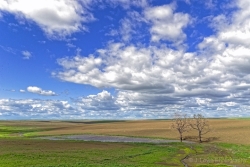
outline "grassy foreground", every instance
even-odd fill
[[[85,131],[87,127],[92,130],[92,133],[101,134],[105,134],[107,128],[110,132],[108,135],[116,134],[121,135],[123,130],[125,135],[131,136],[133,130],[140,130],[139,136],[153,137],[157,137],[161,138],[161,136],[148,135],[152,133],[152,129],[144,128],[155,122],[140,121],[134,122],[77,122],[33,122],[28,121],[18,122],[15,121],[11,122],[0,122],[0,167],[69,167],[108,166],[112,167],[123,166],[137,166],[148,167],[152,166],[182,167],[185,163],[190,167],[226,167],[233,166],[241,167],[250,166],[250,145],[245,143],[241,144],[231,144],[227,142],[216,142],[214,143],[208,142],[200,144],[199,143],[189,144],[180,143],[158,144],[118,143],[89,142],[77,141],[53,141],[36,139],[33,137],[48,135],[79,134],[80,130]],[[159,125],[155,125],[156,131],[160,129]],[[115,130],[110,129],[112,124]],[[225,123],[221,127],[225,129]],[[131,128],[136,125],[138,128]],[[230,130],[226,133],[230,135]],[[127,128],[130,127],[131,131]]]
[[[222,167],[234,165],[237,165],[237,167],[250,166],[250,161],[249,157],[250,153],[250,146],[244,146],[224,144],[215,145],[203,144],[186,144],[178,143],[162,144],[158,145],[154,144],[111,143],[93,142],[67,141],[53,141],[33,139],[14,138],[12,139],[0,139],[0,146],[1,150],[0,155],[0,166],[4,167],[79,167],[94,166],[92,167],[105,166],[113,167],[122,166],[144,166],[142,167],[166,166],[170,167],[175,166],[183,166],[182,159],[188,155],[190,156],[185,161],[189,166],[206,167],[212,166]]]

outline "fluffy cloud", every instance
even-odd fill
[[[2,119],[16,119],[14,118],[21,119],[60,119],[99,119],[107,118],[113,119],[136,118],[133,116],[140,117],[143,115],[141,114],[136,114],[131,111],[124,111],[120,110],[119,104],[117,104],[116,100],[110,93],[106,91],[102,91],[96,95],[90,95],[86,97],[82,97],[78,99],[76,99],[71,102],[67,101],[53,100],[26,99],[25,100],[21,99],[0,99],[0,113]]]
[[[83,105],[84,110],[88,110],[86,109],[93,111],[93,110],[97,111],[110,110],[115,110],[120,109],[116,106],[114,97],[108,92],[106,91],[101,91],[103,92],[96,94],[98,95],[90,95],[85,98],[81,98],[80,100],[82,105]]]
[[[66,81],[83,84],[89,84],[99,88],[108,87],[113,87],[122,90],[131,90],[143,92],[150,90],[159,93],[166,93],[181,92],[181,87],[187,83],[192,84],[199,82],[199,76],[202,75],[197,73],[197,70],[202,70],[208,64],[204,57],[197,58],[196,55],[189,53],[185,53],[182,51],[175,51],[164,46],[160,48],[155,46],[152,46],[148,48],[141,48],[133,45],[129,46],[125,46],[119,43],[115,43],[110,45],[107,49],[99,50],[99,56],[95,57],[94,56],[84,57],[79,55],[73,58],[63,58],[58,60],[59,65],[61,65],[64,70],[53,74],[61,79]]]
[[[232,17],[231,21],[220,24],[216,27],[217,33],[216,35],[205,38],[203,42],[199,44],[200,49],[202,49],[202,53],[211,57],[213,57],[212,61],[208,70],[211,73],[216,73],[220,76],[220,80],[218,84],[223,90],[227,90],[233,87],[239,87],[242,85],[246,85],[245,89],[248,89],[249,77],[250,68],[249,64],[250,60],[250,51],[249,47],[250,33],[250,27],[249,23],[250,19],[250,3],[245,0],[239,0],[238,6],[239,8]],[[225,16],[221,17],[225,19]]]
[[[96,95],[90,95],[86,97],[82,97],[73,101],[51,100],[27,99],[0,99],[0,114],[2,119],[105,119],[122,119],[165,118],[169,118],[177,111],[182,111],[190,115],[194,113],[201,113],[209,117],[232,116],[230,117],[247,116],[250,114],[249,100],[241,101],[241,104],[239,105],[240,100],[232,102],[223,99],[195,98],[175,98],[167,96],[150,94],[151,93],[138,93],[130,91],[120,91],[116,98],[106,91],[102,91]]]
[[[56,94],[56,93],[50,90],[42,90],[41,88],[34,86],[29,86],[28,88],[27,86],[27,91],[33,93],[42,95],[47,96],[55,96]]]
[[[173,5],[165,5],[161,6],[153,7],[145,9],[145,16],[148,21],[152,24],[152,26],[150,30],[152,36],[151,40],[156,42],[162,40],[172,41],[173,42],[178,41],[182,41],[184,40],[186,36],[183,31],[183,29],[187,26],[190,21],[190,17],[188,14],[180,13],[174,13],[174,9]]]
[[[130,19],[126,18],[122,20],[121,19],[121,24],[120,33],[122,37],[122,40],[125,41],[130,41],[132,37],[132,34],[135,33],[133,24]]]
[[[191,21],[191,17],[188,14],[175,12],[175,6],[171,4],[170,5],[156,6],[155,7],[147,6],[140,11],[128,11],[126,17],[120,20],[120,27],[117,31],[112,29],[108,35],[120,35],[123,41],[124,42],[128,42],[133,39],[140,38],[144,38],[150,36],[152,42],[166,41],[171,42],[176,46],[183,43],[186,37],[186,35],[183,31],[188,25]]]
[[[39,0],[35,1],[31,0],[17,0],[13,1],[13,0],[9,1],[1,0],[0,3],[0,11],[6,11],[15,15],[19,19],[25,19],[29,21],[32,21],[39,25],[44,32],[50,37],[59,37],[61,38],[69,35],[75,32],[80,31],[86,29],[82,24],[84,22],[88,22],[93,20],[94,18],[91,14],[84,9],[84,5],[88,5],[90,2],[86,1],[82,6],[79,1],[73,0]]]
[[[12,110],[16,112],[18,107],[26,107],[26,111],[32,111],[30,106],[36,106],[37,110],[49,115],[60,111],[60,108],[66,115],[71,113],[76,119],[78,116],[86,118],[165,118],[171,116],[174,112],[179,111],[185,112],[189,114],[198,113],[213,117],[228,116],[249,116],[250,102],[250,51],[249,47],[250,29],[250,3],[246,0],[238,0],[238,9],[232,14],[231,19],[224,19],[230,16],[222,14],[211,19],[211,24],[216,33],[203,39],[198,46],[199,51],[193,52],[188,52],[184,49],[176,49],[170,48],[168,44],[158,42],[161,41],[166,41],[172,44],[183,43],[186,37],[183,30],[189,23],[191,19],[189,15],[182,13],[175,12],[174,7],[170,5],[166,5],[155,7],[146,7],[141,14],[137,13],[143,23],[148,24],[152,42],[144,45],[131,42],[129,44],[125,42],[132,41],[135,27],[131,26],[135,20],[125,18],[121,21],[122,29],[127,29],[122,35],[124,43],[114,42],[110,42],[106,48],[100,49],[93,54],[87,56],[78,54],[71,57],[66,57],[58,59],[58,63],[62,68],[51,75],[64,81],[82,84],[91,85],[101,89],[112,88],[116,90],[116,95],[111,95],[108,91],[103,91],[95,95],[91,95],[75,99],[72,103],[65,101],[52,101],[20,100],[14,101],[10,99],[2,99],[1,114],[6,114]],[[54,95],[55,93],[51,91],[45,91],[37,87],[27,87],[28,92],[46,95]],[[49,108],[44,108],[46,102]]]
[[[125,46],[117,43],[110,45],[106,50],[99,50],[99,56],[82,57],[78,55],[74,59],[66,58],[57,60],[64,70],[58,73],[54,73],[54,75],[65,81],[83,84],[89,84],[101,88],[110,87],[119,90],[117,96],[112,100],[112,104],[120,108],[116,110],[125,117],[131,114],[135,117],[145,117],[152,118],[169,115],[177,110],[181,110],[189,113],[204,112],[208,116],[227,115],[235,116],[246,115],[250,99],[248,94],[250,89],[250,77],[245,74],[246,77],[238,76],[239,73],[235,73],[228,71],[221,66],[217,64],[217,57],[198,56],[193,53],[186,53],[183,51],[175,51],[166,47],[156,47],[142,48],[134,46]],[[240,111],[245,110],[241,113],[231,113],[236,106],[241,106]],[[94,106],[100,106],[97,104],[103,104],[98,101],[98,103],[90,103],[94,112]],[[99,96],[91,96],[95,99],[100,99]],[[206,113],[207,110],[212,110]]]
[[[181,49],[177,50],[169,48],[167,45],[162,44],[152,43],[148,46],[136,45],[137,44],[110,43],[107,48],[98,50],[95,55],[83,56],[78,55],[74,57],[58,59],[58,64],[62,66],[62,70],[58,72],[52,74],[64,81],[84,84],[89,84],[99,88],[115,88],[118,92],[114,98],[112,103],[119,107],[119,113],[126,117],[126,112],[137,117],[156,117],[165,116],[179,110],[190,113],[202,113],[208,116],[245,116],[249,114],[250,88],[250,70],[249,65],[250,59],[248,37],[250,33],[249,29],[250,3],[245,0],[239,0],[239,9],[232,16],[232,20],[214,26],[216,34],[205,38],[198,46],[200,52],[187,52]],[[171,6],[165,6],[146,8],[145,15],[152,24],[151,32],[152,40],[158,41],[160,40],[181,41],[186,37],[182,29],[189,23],[189,16],[182,13],[174,13]],[[156,31],[158,24],[163,23],[170,27],[169,31]],[[213,19],[214,24],[226,16],[218,16]],[[185,19],[181,21],[177,19]]]
[[[18,90],[22,93],[25,93],[26,91],[22,89]]]
[[[46,100],[28,99],[23,100],[13,99],[0,99],[0,111],[2,119],[69,119],[72,117],[76,118],[80,117],[81,113],[80,112],[76,112],[67,101]]]
[[[30,21],[36,23],[46,34],[49,38],[58,39],[63,39],[73,33],[81,31],[86,31],[89,29],[83,24],[96,20],[91,12],[91,8],[94,6],[116,6],[121,5],[124,9],[128,9],[132,6],[139,7],[144,7],[148,6],[147,0],[134,0],[130,1],[124,0],[71,0],[35,0],[37,1],[29,0],[13,0],[9,1],[1,0],[0,3],[0,18],[4,17],[3,12],[8,12],[15,15],[18,20],[22,22],[26,21]]]
[[[106,91],[102,91],[96,95],[88,95],[90,96],[80,98],[74,101],[74,105],[77,110],[78,111],[80,111],[86,116],[84,117],[97,119],[99,118],[101,119],[104,118],[119,118],[119,112],[120,108],[118,104],[116,104],[116,100],[110,93]]]
[[[146,33],[141,33],[143,32],[137,30],[140,29],[140,30],[144,29],[143,26],[148,26],[147,23],[148,25],[147,21],[141,12],[135,11],[128,11],[125,18],[122,18],[120,21],[120,25],[119,29],[111,29],[111,31],[105,35],[114,36],[119,36],[119,41],[120,39],[125,43],[130,43],[131,41],[136,39],[136,40],[140,39],[146,35],[148,35],[148,34],[147,30]]]
[[[22,51],[22,55],[24,56],[23,59],[31,59],[29,58],[33,55],[28,51]]]

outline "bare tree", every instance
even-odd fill
[[[190,123],[191,128],[198,131],[199,142],[201,143],[202,141],[202,137],[203,135],[208,133],[209,131],[210,133],[211,128],[210,130],[209,124],[206,118],[201,114],[194,114],[193,117],[192,121]]]
[[[181,143],[183,139],[183,133],[188,131],[190,130],[190,126],[188,118],[186,114],[176,113],[175,112],[173,122],[171,126],[171,128],[176,130],[178,131],[180,138]]]

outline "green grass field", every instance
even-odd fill
[[[19,123],[18,126],[7,122],[0,125],[0,166],[3,167],[80,167],[88,167],[108,166],[106,167],[131,166],[152,167],[156,166],[179,167],[184,166],[183,161],[190,167],[219,167],[234,166],[241,167],[250,166],[250,145],[246,145],[225,143],[201,143],[187,144],[182,143],[156,144],[123,143],[88,142],[80,141],[60,141],[42,140],[33,137],[41,136],[40,132],[54,130],[60,128],[45,124],[37,125],[35,126],[27,125],[27,123]],[[66,127],[64,123],[62,127]]]
[[[52,167],[66,167],[105,166],[153,166],[183,166],[181,160],[188,155],[190,156],[185,161],[190,166],[215,166],[227,166],[231,165],[244,166],[250,165],[250,161],[249,157],[250,153],[250,146],[244,146],[224,144],[218,144],[214,145],[206,144],[184,144],[180,143],[160,144],[142,144],[114,143],[92,142],[68,141],[53,141],[33,139],[15,138],[10,139],[2,138],[0,141],[1,154],[0,152],[0,166],[3,167]]]

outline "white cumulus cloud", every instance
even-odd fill
[[[33,55],[28,51],[22,51],[23,59],[31,59],[29,58]]]
[[[42,90],[41,88],[34,86],[29,86],[28,88],[27,86],[27,91],[33,93],[42,95],[47,96],[55,96],[56,94],[56,93],[50,90]]]
[[[81,23],[92,21],[94,18],[92,14],[87,11],[79,1],[75,0],[35,0],[37,1],[31,0],[12,0],[8,1],[2,0],[0,2],[0,10],[8,12],[13,14],[19,19],[23,19],[34,22],[50,37],[57,37],[62,38],[76,32],[86,29]],[[85,5],[89,3],[91,2],[86,2]]]
[[[21,93],[27,92],[25,90],[21,89],[20,90]]]
[[[0,112],[3,119],[65,119],[76,118],[80,118],[81,112],[76,112],[71,106],[68,101],[50,100],[28,99],[0,99]]]
[[[152,25],[150,32],[152,36],[151,40],[157,42],[161,40],[165,40],[173,42],[182,42],[186,37],[185,32],[184,34],[183,29],[187,26],[190,21],[190,17],[188,14],[180,13],[174,13],[174,6],[172,5],[162,5],[164,6],[151,7],[146,9],[145,12],[145,16],[146,18]]]
[[[208,116],[247,116],[250,103],[250,52],[247,38],[250,33],[249,29],[250,3],[245,0],[239,0],[239,9],[235,11],[232,15],[231,21],[225,22],[214,27],[216,32],[214,35],[206,37],[198,46],[200,52],[188,52],[184,49],[175,49],[169,48],[167,44],[152,43],[148,46],[134,44],[116,43],[110,43],[106,48],[97,50],[94,55],[84,56],[79,55],[58,59],[58,64],[62,67],[61,71],[54,72],[53,75],[65,81],[83,84],[88,84],[100,88],[113,88],[117,90],[117,94],[112,103],[119,107],[119,112],[124,112],[141,117],[149,117],[164,116],[168,112],[173,112],[179,110],[192,113],[198,112],[203,113]],[[190,16],[182,13],[175,13],[169,4],[164,6],[152,7],[146,9],[145,15],[152,24],[150,31],[153,38],[157,41],[162,40],[169,40],[173,42],[180,41],[186,38],[182,28],[188,25]],[[159,24],[169,26],[169,31],[163,31],[163,28],[156,29]],[[211,21],[218,22],[218,16]],[[178,23],[177,19],[184,19]]]
[[[95,86],[102,89],[111,88],[117,92],[113,95],[105,90],[95,95],[89,95],[85,97],[80,97],[73,100],[72,104],[67,101],[37,101],[33,100],[21,101],[14,101],[10,99],[1,99],[0,104],[1,114],[6,116],[9,111],[18,111],[17,108],[25,107],[27,112],[35,108],[39,111],[48,115],[52,114],[59,114],[62,108],[62,114],[71,114],[77,117],[82,115],[86,118],[166,118],[173,114],[173,112],[180,111],[191,114],[196,113],[201,113],[209,117],[232,116],[249,116],[250,112],[250,51],[249,47],[250,31],[250,2],[246,0],[237,0],[238,9],[228,16],[222,14],[211,19],[211,24],[214,29],[214,34],[205,38],[197,46],[199,51],[188,52],[183,48],[173,49],[167,44],[160,41],[166,41],[172,43],[184,43],[186,36],[183,29],[188,26],[192,18],[187,14],[183,13],[175,12],[173,5],[155,6],[157,7],[146,6],[142,13],[137,13],[136,16],[140,16],[141,21],[147,24],[148,32],[150,32],[151,42],[145,45],[132,42],[133,35],[136,34],[133,24],[136,19],[131,20],[127,17],[121,21],[121,30],[127,29],[123,34],[119,34],[123,37],[122,42],[110,42],[105,48],[96,50],[95,54],[85,55],[80,55],[79,52],[75,55],[58,59],[57,62],[62,68],[52,73],[52,75],[64,81]],[[29,86],[26,91],[43,95],[55,95],[54,91],[44,90],[35,86]],[[53,113],[52,109],[58,113]],[[12,113],[13,115],[21,113]]]

